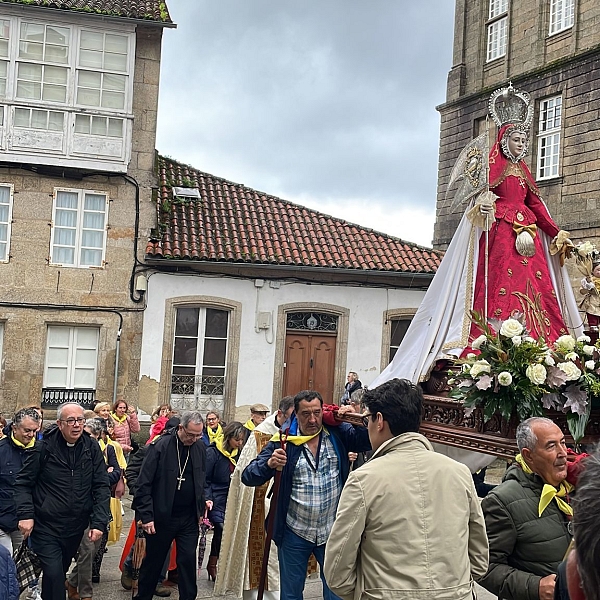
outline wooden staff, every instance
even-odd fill
[[[265,543],[258,590],[257,595],[257,600],[263,600],[267,575],[268,562],[270,551],[270,546],[272,539],[277,506],[277,502],[281,480],[281,476],[283,467],[278,467],[275,474],[272,491],[271,502],[269,512],[267,519],[267,529],[265,539]],[[281,447],[285,452],[286,448],[286,443],[289,432],[289,427],[284,434],[279,428],[279,436]]]

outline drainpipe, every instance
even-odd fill
[[[120,348],[120,344],[122,329],[122,321],[117,333],[115,355],[114,381],[113,386],[113,407],[117,400],[117,390],[118,378],[119,366]]]

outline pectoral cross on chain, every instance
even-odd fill
[[[181,474],[180,476],[176,478],[178,482],[177,489],[180,490],[181,490],[181,486],[183,481],[184,483],[185,479]]]

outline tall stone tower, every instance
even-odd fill
[[[574,242],[584,239],[600,242],[600,3],[595,0],[456,0],[453,65],[448,77],[446,102],[438,108],[441,115],[441,125],[436,222],[434,232],[434,248],[446,249],[462,214],[450,214],[444,199],[451,169],[462,148],[485,127],[488,99],[493,90],[512,80],[515,87],[530,93],[535,110],[527,161],[553,217],[560,227],[569,231]]]

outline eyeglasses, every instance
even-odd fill
[[[64,420],[65,419],[60,419],[61,422],[65,423],[69,426],[72,427],[76,424],[80,425],[84,423],[85,423],[86,419],[84,417],[80,417],[78,418],[71,418]]]
[[[207,417],[206,420],[207,422],[211,422],[219,420],[216,418],[218,417]]]
[[[368,425],[370,421],[369,417],[373,416],[372,415],[370,412],[369,414],[363,415],[362,419],[364,427],[368,427]]]
[[[203,434],[202,433],[198,434],[194,434],[189,432],[184,426],[181,426],[182,431],[184,432],[186,436],[187,436],[191,439],[199,439],[201,438]]]

